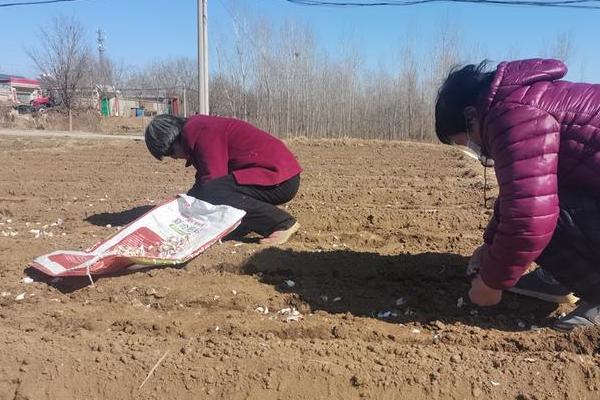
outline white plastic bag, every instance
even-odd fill
[[[86,251],[58,251],[35,258],[31,266],[50,276],[89,276],[116,272],[134,264],[143,265],[171,265],[184,263],[197,256],[217,241],[235,229],[240,223],[246,212],[226,205],[215,205],[181,194],[174,199],[154,208],[107,239],[98,243]]]

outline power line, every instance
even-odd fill
[[[508,0],[408,0],[366,1],[358,1],[354,2],[350,1],[316,0],[283,0],[293,4],[309,6],[319,6],[344,8],[349,7],[400,6],[411,6],[424,4],[445,2],[450,3],[465,3],[485,5],[500,5],[517,6],[540,7],[566,8],[577,9],[600,9],[599,5],[590,5],[585,3],[597,3],[599,0],[566,0],[562,1]]]
[[[68,2],[72,2],[79,1],[81,0],[42,0],[38,1],[28,1],[24,2],[6,3],[0,4],[0,8],[9,7],[19,6],[38,5],[57,3]]]

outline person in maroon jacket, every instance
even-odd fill
[[[555,322],[555,328],[569,330],[576,326],[600,324],[600,85],[561,81],[568,69],[558,60],[532,59],[500,63],[494,71],[486,71],[486,64],[470,65],[452,71],[439,91],[435,111],[437,136],[444,143],[468,146],[485,158],[493,159],[499,190],[492,218],[484,234],[484,244],[475,251],[470,263],[476,273],[469,294],[471,301],[482,306],[496,305],[501,299],[503,290],[514,290],[536,295],[556,295],[573,291],[582,301],[575,311]],[[521,277],[534,260],[542,268]]]
[[[246,215],[235,233],[242,236],[254,231],[262,236],[261,244],[283,244],[300,228],[298,222],[288,212],[276,206],[289,202],[299,190],[301,168],[295,157],[282,141],[248,123],[237,119],[202,115],[197,115],[186,119],[166,114],[156,116],[148,125],[145,132],[145,142],[151,154],[160,161],[164,157],[187,160],[186,166],[193,165],[197,170],[195,183],[187,194],[209,203],[227,205],[246,211]]]

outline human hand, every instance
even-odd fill
[[[469,292],[469,297],[472,303],[481,306],[492,306],[497,304],[501,301],[502,297],[502,290],[495,289],[488,286],[485,283],[482,279],[478,273],[471,282],[471,288]]]

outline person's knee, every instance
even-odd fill
[[[237,199],[240,195],[236,193],[235,187],[228,182],[226,178],[220,178],[213,181],[210,181],[203,184],[196,184],[189,190],[187,194],[196,198],[216,205],[221,204],[236,206],[238,202]]]
[[[188,189],[187,195],[194,197],[201,200],[207,201],[207,193],[204,187],[202,186],[194,185],[189,191]]]
[[[195,185],[189,190],[187,194],[198,199],[214,204],[221,204],[223,200],[227,197],[225,193],[209,183],[204,184],[200,185]]]

